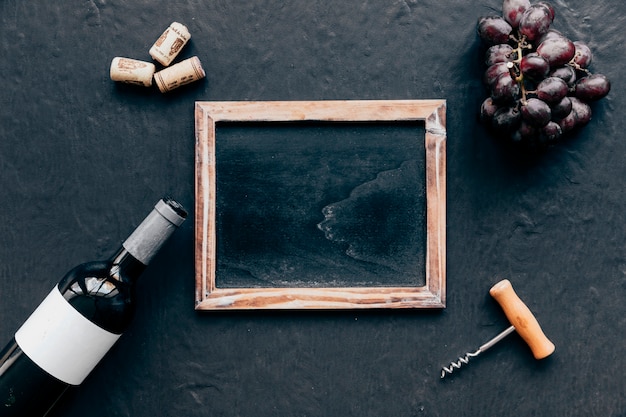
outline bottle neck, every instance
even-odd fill
[[[119,281],[134,284],[147,266],[138,260],[128,251],[122,247],[111,259],[111,266],[109,272],[109,276]]]

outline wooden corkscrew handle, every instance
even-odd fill
[[[542,359],[552,354],[555,350],[555,346],[545,335],[535,317],[530,310],[518,296],[515,292],[509,280],[505,279],[497,283],[490,289],[489,293],[500,305],[509,321],[515,328],[517,332],[529,346],[533,354],[536,359]]]

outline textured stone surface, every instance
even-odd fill
[[[626,59],[621,52],[626,36],[622,26],[626,8],[620,0],[557,2],[555,28],[589,43],[594,53],[593,69],[615,81],[609,97],[594,105],[594,118],[584,130],[535,161],[523,160],[499,148],[478,123],[476,115],[484,94],[481,82],[481,50],[474,27],[478,17],[500,9],[499,1],[261,1],[98,1],[28,2],[0,1],[0,237],[0,339],[6,341],[61,276],[75,263],[109,256],[162,194],[171,194],[192,210],[194,197],[194,156],[193,105],[195,100],[284,100],[444,98],[448,100],[448,308],[441,312],[390,312],[199,314],[194,311],[193,220],[187,222],[141,281],[139,309],[134,325],[85,384],[66,397],[52,416],[352,416],[442,416],[513,415],[622,416],[626,413],[624,367],[626,274],[625,209],[626,150],[622,74]],[[107,72],[114,56],[149,60],[148,49],[172,20],[186,24],[193,36],[179,57],[199,56],[207,73],[206,79],[163,96],[158,90],[114,85]],[[507,326],[503,313],[487,294],[492,283],[508,277],[558,348],[554,356],[537,363],[521,340],[514,334],[451,379],[439,381],[440,368],[466,351],[475,349]]]

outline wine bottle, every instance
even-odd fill
[[[169,198],[164,198],[157,203],[152,211],[124,242],[114,256],[108,260],[82,264],[69,271],[17,331],[12,339],[0,353],[0,417],[34,417],[45,416],[67,389],[80,384],[119,338],[129,324],[135,311],[134,290],[136,281],[161,247],[188,215],[180,204]]]

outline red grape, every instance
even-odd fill
[[[490,88],[494,85],[496,80],[499,75],[506,73],[510,73],[509,63],[505,62],[499,62],[488,67],[484,75],[483,80],[486,85]]]
[[[537,39],[535,41],[536,45],[540,44],[544,41],[548,39],[553,38],[564,37],[564,35],[559,31],[555,29],[551,28],[544,34]]]
[[[573,67],[568,65],[564,65],[566,66],[559,67],[555,69],[550,72],[550,76],[560,78],[565,81],[568,86],[574,86],[577,80],[576,72]]]
[[[537,48],[537,53],[546,59],[552,68],[566,64],[574,57],[576,50],[574,43],[565,37],[556,37],[547,39],[540,44]]]
[[[559,120],[557,123],[561,128],[562,132],[565,133],[572,131],[576,126],[577,125],[576,116],[575,112],[572,110],[567,116]]]
[[[550,68],[549,63],[542,57],[536,53],[531,53],[526,55],[521,59],[520,64],[520,69],[523,74],[531,78],[536,80],[540,80],[544,78],[548,75]]]
[[[506,44],[500,44],[491,46],[487,51],[485,58],[485,65],[490,66],[500,62],[509,62],[513,61],[514,50],[510,45]]]
[[[562,129],[556,122],[550,121],[541,129],[541,136],[545,138],[548,142],[553,142],[557,140],[561,137],[562,133]]]
[[[568,96],[562,98],[562,100],[555,104],[551,105],[552,113],[552,120],[559,120],[567,116],[571,112],[572,106],[572,102]]]
[[[521,110],[522,118],[529,124],[536,127],[542,127],[546,125],[551,119],[551,110],[549,106],[543,101],[539,99],[535,98],[530,98],[521,106]]]
[[[581,41],[576,41],[572,43],[574,43],[575,47],[575,54],[572,60],[581,68],[587,68],[590,64],[592,60],[592,53],[590,49],[587,44]]]
[[[516,29],[519,25],[521,18],[522,14],[530,7],[530,0],[503,0],[502,13],[505,20],[510,24],[513,29]]]
[[[572,107],[572,112],[575,116],[576,124],[577,126],[581,126],[587,124],[591,119],[592,114],[591,107],[586,103],[579,99],[575,97],[571,97]]]
[[[580,79],[576,84],[575,91],[575,96],[580,99],[586,101],[594,101],[602,98],[607,95],[611,88],[609,80],[603,74],[594,74]]]
[[[492,122],[492,127],[497,131],[501,133],[509,134],[513,132],[520,126],[521,120],[521,114],[516,107],[504,107],[497,110],[493,117]]]
[[[483,123],[490,123],[494,115],[499,108],[494,102],[492,98],[488,96],[483,102],[481,106],[480,118]]]
[[[509,23],[499,16],[487,16],[479,19],[478,28],[479,35],[488,45],[494,45],[508,42],[509,38],[513,29]]]
[[[512,102],[518,99],[520,94],[520,87],[518,83],[512,78],[510,74],[505,73],[498,76],[492,88],[492,92],[491,96],[494,101],[503,103],[508,102]]]
[[[519,25],[519,32],[529,40],[535,40],[548,31],[552,20],[546,7],[532,5],[522,15]]]
[[[540,82],[537,86],[536,90],[536,94],[538,98],[550,104],[557,103],[562,100],[562,98],[566,96],[569,90],[567,85],[562,79],[555,77],[548,77]]]
[[[555,11],[553,7],[550,3],[544,1],[540,1],[535,4],[536,6],[545,8],[550,18],[551,22],[554,21],[555,15]]]

